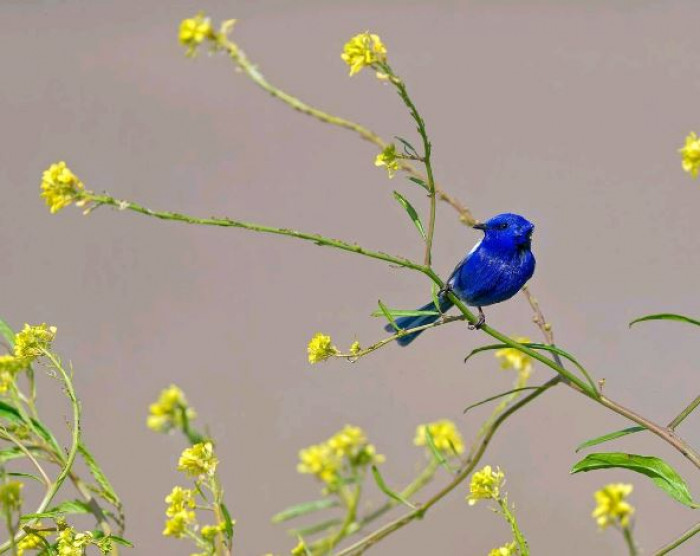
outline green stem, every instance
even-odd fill
[[[676,548],[700,532],[700,522],[686,531],[679,537],[655,552],[653,556],[663,556],[669,553]]]
[[[633,537],[631,529],[628,525],[622,528],[622,532],[627,546],[629,551],[629,556],[637,556],[638,552],[637,553],[637,548]]]
[[[680,414],[669,423],[668,429],[673,430],[685,420],[700,404],[700,396],[697,396]]]
[[[510,526],[515,540],[518,546],[520,556],[529,556],[530,553],[528,544],[522,532],[519,527],[515,516],[508,504],[507,498],[498,498],[497,502],[500,507],[504,517]]]

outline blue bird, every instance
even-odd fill
[[[479,320],[472,328],[480,329],[485,323],[485,316],[482,307],[502,302],[514,296],[533,275],[535,268],[535,258],[531,251],[531,236],[535,226],[522,216],[510,213],[503,213],[473,227],[484,232],[484,236],[456,267],[448,279],[444,288],[438,295],[440,315],[409,316],[397,318],[395,322],[400,329],[408,329],[430,324],[441,318],[441,314],[450,309],[453,305],[446,293],[451,292],[462,300],[466,305],[479,308]],[[397,343],[402,346],[410,344],[422,331],[398,337]],[[424,311],[435,310],[435,305],[432,301],[418,309]],[[391,333],[395,330],[390,324],[384,328]]]

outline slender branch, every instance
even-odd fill
[[[700,532],[700,523],[693,526],[682,534],[682,535],[673,541],[656,551],[655,551],[653,556],[663,556],[669,553],[676,548]]]
[[[44,485],[48,487],[51,485],[51,481],[47,474],[34,456],[21,441],[6,429],[6,428],[0,428],[0,435],[6,438],[15,444],[18,448],[32,463],[36,468],[40,474]]]
[[[498,498],[497,502],[505,519],[510,526],[515,540],[518,546],[519,552],[519,556],[529,556],[530,553],[528,544],[517,522],[515,515],[508,504],[507,498]]]
[[[667,428],[673,430],[683,422],[700,404],[700,396],[697,396],[681,413],[670,422]]]
[[[622,532],[629,552],[629,556],[637,556],[638,553],[636,544],[633,537],[631,528],[628,526],[622,527]]]

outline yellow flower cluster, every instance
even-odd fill
[[[184,19],[180,24],[178,37],[181,44],[187,48],[186,56],[195,56],[198,46],[206,40],[215,38],[215,33],[211,24],[210,19],[201,12],[191,18]]]
[[[628,526],[631,517],[635,510],[626,500],[633,490],[633,485],[618,483],[616,484],[610,484],[598,491],[594,495],[597,505],[592,514],[598,525],[602,530],[613,524],[618,524],[623,528]]]
[[[697,178],[700,171],[700,139],[695,132],[690,132],[685,141],[685,145],[678,150],[682,157],[682,167],[684,171],[690,173],[693,178]]]
[[[380,167],[385,166],[390,179],[394,177],[395,172],[399,170],[399,164],[396,149],[396,145],[392,143],[383,149],[381,153],[378,154],[375,160],[375,166]]]
[[[428,441],[426,431],[430,432],[436,448],[446,454],[451,455],[455,453],[460,454],[464,452],[464,445],[462,437],[454,422],[447,420],[442,420],[431,423],[420,425],[417,427],[413,445],[420,446],[428,446]]]
[[[165,513],[168,518],[163,531],[163,535],[178,538],[182,537],[185,532],[188,525],[196,523],[196,517],[193,509],[195,508],[194,491],[175,486],[171,492],[164,500],[169,505]]]
[[[474,505],[478,500],[485,499],[498,499],[500,495],[500,489],[504,481],[504,473],[497,467],[494,471],[491,466],[487,465],[479,471],[473,474],[470,483],[470,493],[467,498],[469,505]]]
[[[331,337],[320,332],[315,334],[309,343],[307,349],[309,363],[313,364],[324,361],[333,356],[339,353],[339,351],[332,343]]]
[[[18,358],[13,355],[7,354],[0,356],[0,393],[6,392],[14,382],[16,375],[27,367],[27,360]]]
[[[34,550],[45,546],[45,542],[43,538],[48,536],[49,532],[30,532],[17,543],[17,556],[23,556],[26,550]],[[42,527],[41,523],[39,522],[34,525],[34,528],[38,529]]]
[[[384,456],[376,453],[376,449],[373,445],[368,443],[367,437],[361,428],[350,425],[346,425],[343,429],[324,442],[300,450],[297,471],[303,474],[313,474],[331,488],[339,481],[345,463],[352,468],[365,466],[371,464],[380,464],[385,460]]]
[[[490,551],[488,556],[517,556],[518,552],[517,551],[517,547],[515,541],[502,546],[498,548],[493,549]]]
[[[85,548],[92,543],[94,539],[93,535],[90,531],[86,531],[83,533],[78,533],[71,527],[67,527],[58,533],[58,539],[57,550],[59,556],[83,556],[85,552]]]
[[[350,68],[350,77],[360,71],[365,67],[371,66],[379,62],[385,62],[387,51],[379,36],[368,32],[364,32],[354,36],[345,44],[341,58]]]
[[[34,326],[25,323],[23,330],[18,333],[15,338],[14,354],[16,358],[23,359],[28,362],[43,354],[44,351],[49,349],[57,331],[56,327],[47,325],[45,323]]]
[[[514,348],[506,348],[495,351],[495,357],[501,360],[501,365],[502,369],[513,369],[517,371],[521,377],[525,379],[529,377],[532,371],[532,360],[530,356]],[[526,337],[515,337],[514,340],[519,343],[531,343],[530,339]]]
[[[183,472],[192,477],[199,477],[203,475],[213,476],[215,472],[218,464],[218,460],[215,455],[212,443],[207,441],[198,443],[184,450],[181,455],[178,464],[178,470]]]
[[[181,389],[175,385],[171,385],[160,393],[158,400],[149,406],[149,415],[147,419],[147,426],[151,429],[157,432],[166,433],[174,429],[179,429],[183,427],[185,420],[190,421],[196,417],[195,411],[189,407],[185,396]]]
[[[80,206],[84,201],[84,188],[83,184],[71,170],[67,167],[65,162],[61,161],[51,165],[48,169],[43,172],[41,186],[42,191],[41,195],[45,200],[50,209],[50,213],[55,213],[74,202]]]
[[[22,502],[21,492],[24,485],[21,481],[12,480],[0,485],[0,508],[4,509],[6,513],[11,513],[21,508]]]

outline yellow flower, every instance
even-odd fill
[[[375,166],[379,167],[382,166],[386,166],[387,172],[390,179],[394,177],[395,172],[399,170],[399,164],[396,152],[396,145],[392,143],[383,149],[382,152],[377,155],[375,161]]]
[[[181,389],[174,385],[171,385],[160,393],[158,400],[149,406],[149,415],[147,419],[147,426],[154,431],[165,433],[175,429],[183,428],[185,418],[189,421],[197,417],[195,411],[189,407],[184,394]]]
[[[478,500],[485,499],[497,499],[500,495],[500,489],[504,480],[504,474],[498,467],[494,471],[491,466],[487,465],[479,471],[473,474],[470,483],[470,494],[467,498],[469,505],[474,505]]]
[[[59,532],[58,537],[58,543],[57,547],[59,556],[83,556],[86,548],[93,540],[93,536],[91,532],[87,531],[83,533],[76,533],[72,527],[68,527]]]
[[[23,556],[25,551],[37,549],[46,546],[42,538],[47,537],[50,533],[47,531],[40,531],[36,532],[30,532],[17,543],[17,556]],[[41,522],[37,522],[33,527],[35,529],[39,529],[42,527]]]
[[[349,349],[351,355],[356,356],[362,351],[362,349],[359,341],[354,341],[351,345]]]
[[[0,393],[5,392],[8,390],[15,380],[17,374],[26,368],[28,361],[24,358],[18,358],[12,355],[7,354],[0,356]]]
[[[517,543],[513,542],[494,549],[489,552],[489,556],[517,556],[517,549],[516,544]]]
[[[218,534],[224,530],[224,525],[225,524],[221,523],[217,525],[207,525],[202,527],[201,531],[201,535],[204,539],[209,541],[213,541]]]
[[[331,485],[337,481],[341,461],[326,442],[321,444],[313,445],[299,451],[299,462],[297,466],[297,471],[302,474],[310,474],[315,475],[326,484]]]
[[[74,202],[80,203],[84,195],[84,187],[82,183],[68,167],[64,161],[53,164],[43,172],[41,186],[42,191],[41,195],[45,200],[50,209],[50,213],[55,213]]]
[[[367,444],[367,439],[364,432],[360,427],[346,425],[342,430],[337,433],[328,440],[328,445],[335,453],[339,457],[344,457],[353,453],[357,448]]]
[[[213,446],[211,442],[202,442],[194,445],[190,448],[185,449],[182,453],[178,463],[178,470],[183,472],[193,477],[197,477],[203,475],[214,475],[218,462],[213,450]]]
[[[633,485],[618,483],[608,485],[594,494],[597,505],[592,514],[600,528],[604,529],[613,524],[618,524],[623,527],[628,527],[631,515],[636,511],[625,499],[630,495],[633,489]]]
[[[347,63],[350,68],[350,76],[354,75],[367,66],[371,66],[376,63],[386,61],[386,49],[378,35],[365,32],[354,36],[345,44],[341,58]]]
[[[188,525],[195,523],[196,519],[195,512],[184,510],[174,515],[165,523],[165,527],[162,533],[164,536],[168,536],[176,538],[181,538],[186,531]]]
[[[515,369],[523,378],[527,378],[531,374],[532,368],[532,360],[530,356],[514,348],[506,348],[495,351],[495,357],[502,360],[501,365],[502,369]],[[515,337],[514,340],[519,343],[531,343],[530,339],[526,337]]]
[[[186,55],[191,56],[196,54],[197,47],[206,39],[213,39],[215,35],[209,18],[208,18],[201,12],[191,18],[185,19],[181,22],[179,30],[179,40],[181,44],[187,47]]]
[[[15,338],[14,354],[16,358],[24,359],[27,364],[37,357],[41,355],[43,351],[49,349],[54,338],[57,330],[54,326],[49,327],[45,323],[40,325],[32,326],[25,324],[23,330],[18,333]]]
[[[416,434],[414,440],[414,445],[419,446],[427,446],[427,438],[426,429],[429,430],[434,442],[435,447],[442,452],[449,454],[455,453],[460,454],[464,452],[464,444],[460,433],[455,424],[449,420],[441,420],[425,425],[419,425],[416,430]]]
[[[683,170],[691,174],[692,178],[697,178],[700,168],[700,140],[695,132],[690,132],[685,141],[685,145],[677,151],[682,155],[682,166]]]
[[[318,332],[310,341],[307,348],[309,363],[314,364],[323,361],[339,353],[338,349],[332,344],[331,337]]]
[[[21,492],[24,485],[21,481],[12,480],[0,485],[0,507],[9,512],[12,512],[21,508],[22,501]]]
[[[179,486],[175,486],[165,500],[168,505],[168,507],[165,512],[167,517],[173,517],[179,513],[186,510],[190,510],[195,508],[194,491],[189,489],[185,489]]]

